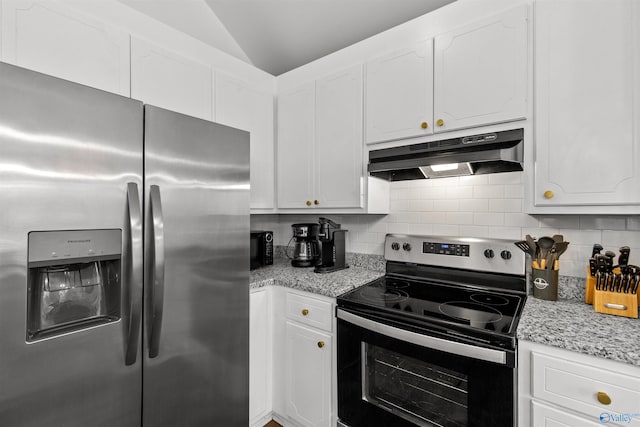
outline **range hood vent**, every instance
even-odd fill
[[[420,179],[519,171],[523,171],[523,145],[524,129],[519,129],[511,130],[403,146],[369,151],[369,175],[393,181]]]

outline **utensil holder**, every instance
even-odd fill
[[[585,302],[588,304],[593,304],[593,300],[594,296],[596,280],[595,276],[591,276],[590,266],[587,266],[587,271],[585,289]]]
[[[640,297],[640,293],[636,294],[613,292],[606,290],[599,290],[595,289],[594,291],[593,308],[597,312],[632,318],[638,318],[638,305]]]
[[[556,269],[540,269],[532,268],[533,296],[540,299],[552,301],[557,301],[558,297],[558,275],[559,271]]]

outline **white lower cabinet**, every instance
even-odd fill
[[[331,356],[333,349],[332,337],[328,334],[315,329],[303,326],[295,322],[286,321],[286,401],[286,415],[304,426],[314,427],[331,426]]]
[[[562,426],[585,427],[607,424],[617,426],[640,426],[640,367],[577,353],[520,340],[518,377],[519,391],[519,427],[558,427]]]
[[[272,406],[272,331],[270,293],[268,288],[263,287],[251,291],[250,296],[250,385],[250,395],[249,399],[250,413],[250,426],[262,426],[269,420]]]

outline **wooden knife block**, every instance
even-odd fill
[[[587,270],[585,290],[585,302],[588,304],[593,304],[593,300],[595,289],[596,278],[592,276],[591,275],[589,266],[587,266]]]
[[[594,310],[597,312],[632,318],[638,318],[638,305],[640,293],[636,294],[627,294],[594,289],[593,302]]]

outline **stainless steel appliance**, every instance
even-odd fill
[[[372,426],[513,427],[516,423],[516,326],[526,298],[525,257],[510,240],[421,236],[387,235],[385,242],[386,276],[337,298],[337,314],[338,416],[342,425],[353,427]]]
[[[368,170],[371,175],[391,181],[408,180],[517,171],[523,171],[524,129],[509,130],[428,142],[370,151]]]
[[[5,64],[0,64],[0,215],[0,426],[171,426],[248,425],[248,380],[249,136],[245,132],[168,111],[125,98]]]
[[[341,225],[334,222],[327,218],[320,217],[319,220],[319,242],[320,254],[318,263],[313,270],[317,273],[327,273],[344,269],[349,267],[346,262],[345,258],[346,230],[341,228]]]
[[[293,242],[294,247],[291,262],[292,266],[297,267],[308,267],[315,266],[319,259],[320,254],[319,239],[319,229],[320,225],[317,223],[298,223],[292,225],[293,234],[288,246]]]
[[[250,233],[250,268],[253,269],[273,264],[273,231],[252,230]]]

